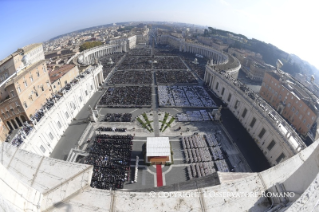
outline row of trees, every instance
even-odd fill
[[[94,47],[99,46],[103,44],[101,41],[89,41],[91,42],[86,42],[81,45],[79,49],[80,51],[81,52],[87,49],[93,48]]]

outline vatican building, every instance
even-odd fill
[[[161,25],[139,24],[133,27],[112,25],[108,28],[84,32],[54,41],[27,45],[0,61],[0,128],[0,211],[172,211],[279,211],[319,211],[319,141],[316,135],[319,101],[315,95],[283,71],[281,61],[277,60],[276,67],[262,63],[259,54],[224,47],[226,42],[209,41],[204,37],[191,36],[196,30],[189,27],[179,30],[167,29]],[[259,81],[261,86],[260,92],[254,91],[253,87],[241,80],[243,74],[249,76],[245,82]],[[100,44],[86,49],[81,49],[81,44],[88,41]]]

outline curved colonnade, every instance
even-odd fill
[[[304,149],[295,133],[288,129],[284,137],[280,136],[276,137],[279,146],[287,149],[285,161],[269,169],[259,173],[218,173],[220,185],[194,189],[181,188],[173,185],[174,191],[169,190],[170,193],[129,192],[119,190],[115,191],[99,190],[90,187],[93,166],[68,162],[50,158],[17,148],[7,143],[2,143],[0,147],[0,157],[1,161],[0,168],[0,204],[3,210],[16,211],[64,211],[68,210],[77,211],[182,211],[190,210],[197,211],[245,211],[249,210],[256,211],[314,211],[318,209],[316,198],[319,194],[318,188],[319,184],[319,140],[315,141],[312,145]],[[258,113],[263,113],[258,108],[257,102],[250,101],[249,92],[243,91],[236,81],[231,79],[231,73],[238,73],[240,66],[233,57],[221,54],[215,64],[214,60],[206,69],[205,80],[217,95],[227,102],[231,110],[239,119],[246,128],[247,118],[242,117],[244,107],[251,107],[253,111],[249,117]],[[265,125],[267,133],[271,136],[277,136],[278,132],[273,129],[273,125],[267,125],[268,119],[264,115],[255,125],[255,131]],[[285,191],[294,192],[295,196],[285,197],[266,197],[263,193],[268,191],[272,192]],[[97,48],[93,51],[88,51],[85,57],[88,64],[98,56],[96,52],[104,49]],[[289,155],[287,150],[292,149],[285,144],[291,138],[295,138],[295,153]],[[230,88],[221,95],[219,88],[226,85]],[[258,144],[268,141],[257,140]],[[256,194],[246,198],[249,193]],[[187,48],[181,51],[191,51]],[[215,56],[208,56],[211,60]]]

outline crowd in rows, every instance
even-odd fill
[[[132,118],[132,114],[130,113],[107,113],[102,121],[107,122],[131,122]]]
[[[118,69],[121,70],[135,69],[139,70],[146,69],[151,69],[152,67],[152,62],[151,64],[152,59],[151,57],[141,56],[126,56],[124,60],[121,64]]]
[[[215,103],[209,95],[202,86],[158,86],[158,95],[159,105],[162,106],[166,106],[187,107],[217,107]]]
[[[94,167],[92,176],[91,187],[100,189],[104,189],[108,190],[110,189],[114,190],[123,188],[125,181],[130,181],[130,168],[131,158],[132,142],[133,136],[129,135],[97,135],[95,139],[93,144],[88,148],[89,155],[81,160],[83,163],[93,165]]]
[[[191,163],[191,168],[188,168],[188,174],[189,178],[205,176],[208,174],[212,174],[216,170],[225,172],[229,172],[228,166],[224,158],[225,153],[222,149],[219,144],[221,138],[217,132],[215,133],[208,133],[208,135],[201,135],[195,134],[191,136],[185,136],[181,138],[182,146],[184,151],[185,157],[186,162]]]
[[[198,64],[194,64],[193,61],[194,63],[195,58],[194,54],[191,53],[181,52],[179,55],[185,62],[188,66],[193,72],[197,73],[198,76],[202,79],[204,79],[205,71],[206,68],[205,67],[207,63],[207,59],[198,57],[196,57]]]
[[[110,78],[108,81],[109,84],[152,84],[152,75],[151,71],[116,71]]]
[[[151,49],[148,47],[144,47],[146,48],[139,48],[131,49],[128,53],[129,55],[142,56],[150,56],[151,54]]]
[[[186,111],[186,113],[179,113],[176,115],[179,122],[187,122],[192,121],[190,122],[197,121],[209,121],[214,120],[211,114],[205,110],[202,110],[198,111]]]
[[[154,62],[153,67],[153,69],[186,69],[186,67],[182,61],[179,57],[172,56],[170,57],[156,57],[153,59],[157,62]]]
[[[102,105],[112,107],[150,107],[151,105],[151,92],[152,94],[151,87],[142,86],[144,87],[136,86],[126,86],[124,87],[109,87],[102,97],[99,103],[100,107]]]
[[[122,57],[123,57],[124,53],[118,53],[118,52],[111,55],[107,55],[99,58],[99,60],[103,66],[103,75],[105,79],[111,71],[112,69]],[[110,57],[111,59],[112,62],[110,62]]]
[[[127,130],[127,128],[123,128],[109,127],[100,127],[96,129],[99,133],[102,132],[126,132]]]
[[[189,71],[158,71],[155,73],[157,85],[158,84],[177,83],[197,83],[197,81],[194,77],[192,73]]]

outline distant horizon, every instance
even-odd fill
[[[142,0],[131,1],[125,0],[119,1],[105,1],[93,0],[89,2],[82,0],[57,0],[53,3],[39,0],[29,0],[25,1],[17,0],[2,0],[0,4],[0,21],[3,31],[0,42],[1,49],[0,56],[1,60],[26,45],[39,42],[45,42],[57,36],[88,28],[112,23],[131,22],[154,22],[151,19],[161,22],[185,23],[211,27],[244,35],[249,38],[253,38],[273,45],[285,52],[295,55],[319,69],[319,62],[316,50],[319,45],[319,31],[315,28],[319,15],[316,10],[319,6],[319,2],[314,0],[303,2],[295,0],[262,0],[258,1],[246,0],[239,2],[235,0],[203,0],[199,2],[178,0],[172,1],[164,0],[159,3]]]

